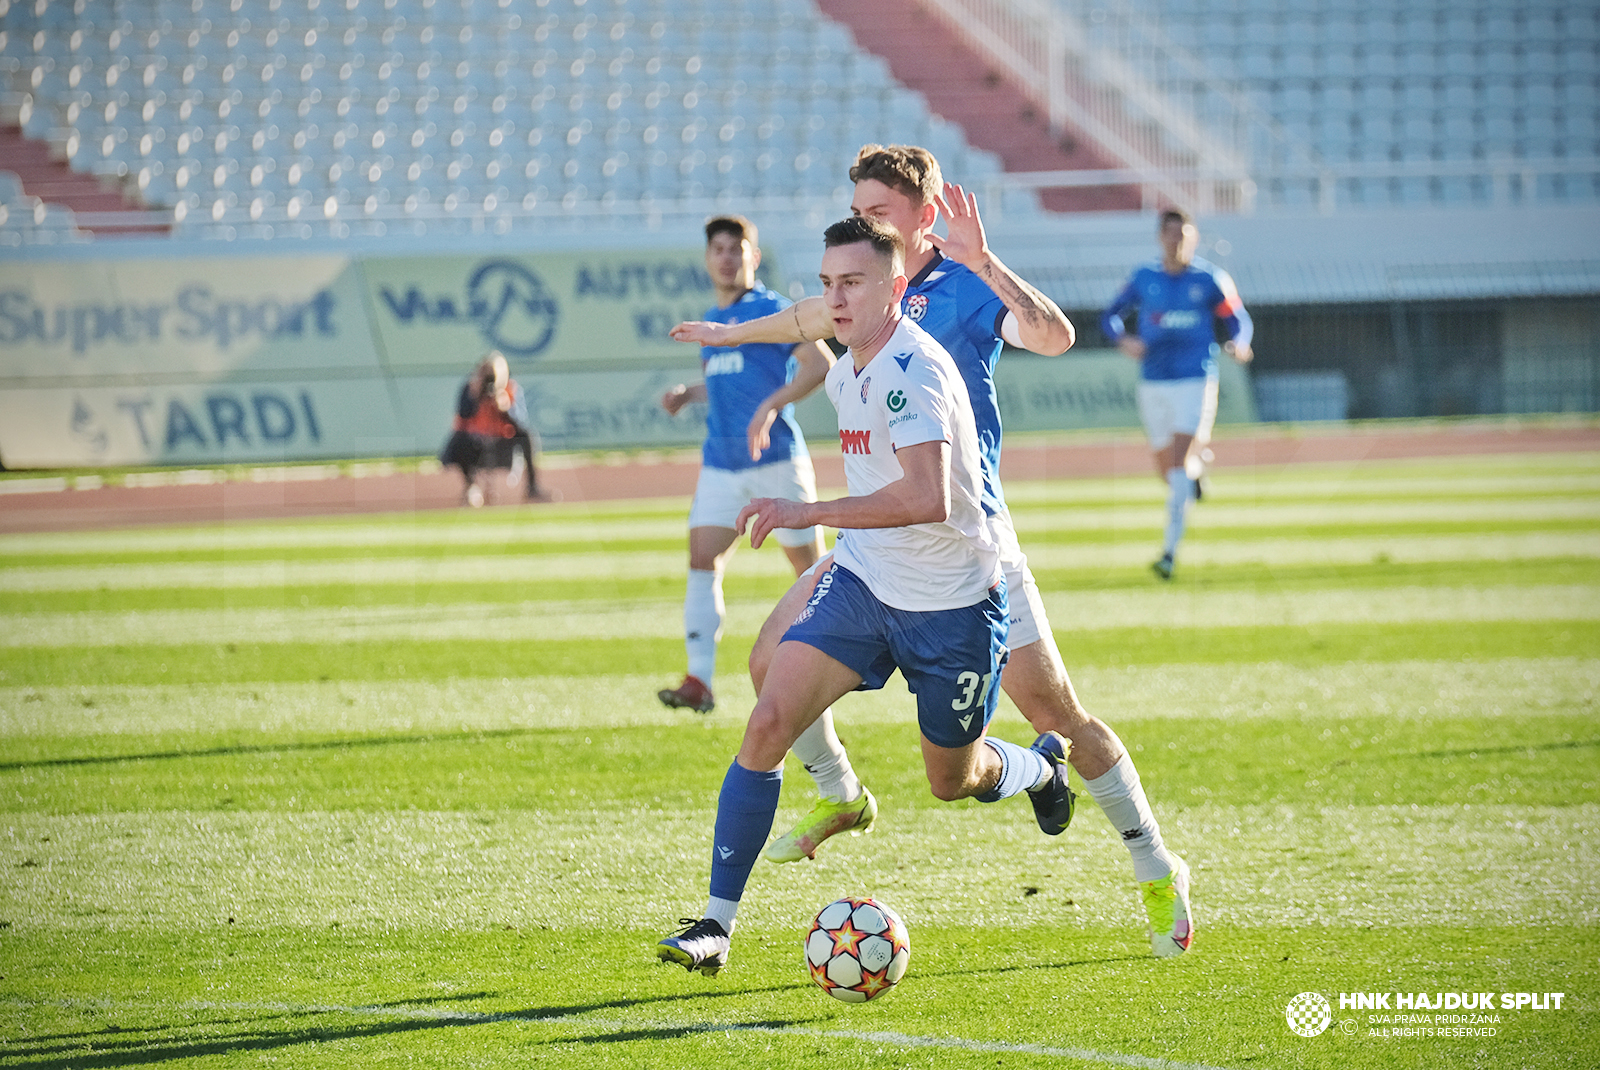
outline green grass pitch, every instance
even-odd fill
[[[704,903],[715,796],[753,698],[742,665],[755,630],[788,581],[781,553],[742,549],[732,561],[715,713],[664,711],[653,692],[680,676],[686,502],[673,500],[0,538],[0,1066],[34,1068],[284,1066],[935,1068],[1594,1067],[1600,1006],[1600,456],[1567,454],[1222,471],[1196,513],[1173,584],[1151,578],[1163,490],[1152,477],[1012,485],[1013,509],[1080,696],[1131,746],[1168,840],[1194,867],[1198,943],[1181,961],[1152,960],[1124,849],[1087,796],[1066,836],[1041,837],[1025,802],[940,804],[926,791],[910,699],[901,682],[839,703],[839,727],[883,809],[873,834],[829,842],[815,862],[756,868],[727,970],[712,980],[655,962],[653,942]],[[896,992],[860,1007],[832,1002],[805,979],[799,945],[812,912],[841,893],[876,894],[900,910],[912,935],[911,971]],[[1495,993],[1494,1021],[1393,1008],[1393,993]],[[1302,991],[1333,1001],[1333,1027],[1313,1038],[1290,1032],[1284,1009]],[[791,760],[778,830],[810,805],[809,777]],[[1560,1009],[1500,1009],[1501,993],[1563,993]],[[1025,744],[1033,733],[1005,700],[992,731]],[[1389,993],[1389,1011],[1339,1007],[1341,993]]]

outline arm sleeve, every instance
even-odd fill
[[[475,414],[478,402],[472,396],[470,392],[470,380],[464,382],[458,395],[456,410],[458,416],[462,419],[469,419]]]
[[[894,418],[890,431],[890,444],[894,450],[931,441],[953,441],[948,386],[936,365],[918,361],[908,370],[905,407]]]
[[[519,430],[527,431],[529,427],[526,394],[515,380],[511,380],[508,384],[511,396],[511,405],[506,415]]]
[[[1135,278],[1131,277],[1102,314],[1100,325],[1103,333],[1114,344],[1127,334],[1123,316],[1137,306]]]
[[[1214,274],[1219,300],[1213,311],[1216,318],[1222,323],[1230,341],[1248,347],[1253,337],[1253,322],[1243,305],[1231,278],[1225,271],[1219,270]]]

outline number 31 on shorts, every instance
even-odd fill
[[[971,671],[961,672],[957,678],[956,685],[964,689],[963,693],[952,701],[952,710],[964,710],[970,708],[975,702],[981,707],[985,701],[992,681],[993,673],[988,673],[981,675]]]

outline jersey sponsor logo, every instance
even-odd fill
[[[1170,310],[1153,316],[1154,323],[1158,328],[1176,330],[1193,328],[1199,326],[1201,322],[1200,312],[1193,310]]]
[[[902,371],[906,371],[912,356],[909,354],[903,357],[899,356],[894,356],[894,360],[898,364]]]
[[[892,412],[898,413],[906,406],[907,402],[905,393],[901,390],[896,389],[890,392],[887,397],[886,402],[888,409]]]
[[[862,404],[866,404],[868,400],[871,380],[870,375],[863,381],[860,392],[860,399]]]
[[[911,294],[905,301],[905,314],[913,321],[921,321],[926,314],[928,307],[928,297],[924,294]]]
[[[708,377],[727,374],[737,374],[744,371],[744,357],[742,351],[736,349],[727,352],[717,353],[704,359],[704,375]]]
[[[1192,285],[1189,289],[1189,296],[1191,301],[1199,303],[1204,297],[1204,289],[1199,285]]]
[[[860,430],[840,429],[841,452],[845,454],[870,454],[870,429]]]

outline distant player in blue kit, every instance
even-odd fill
[[[722,784],[714,830],[709,899],[704,914],[658,942],[658,958],[714,975],[726,964],[736,913],[777,811],[785,756],[800,734],[837,699],[856,689],[879,689],[898,668],[916,698],[923,762],[932,793],[944,801],[974,798],[987,803],[1030,792],[1038,818],[1066,824],[1073,804],[1064,757],[1065,741],[1051,733],[1027,749],[986,735],[999,696],[995,684],[1005,661],[1008,609],[999,551],[983,506],[983,464],[973,412],[962,376],[944,349],[899,310],[906,283],[903,246],[897,231],[876,220],[855,216],[827,228],[820,275],[834,335],[851,348],[827,375],[825,392],[836,407],[849,496],[824,503],[761,498],[743,508],[737,522],[757,547],[772,532],[824,524],[843,529],[828,565],[774,651],[740,748]]]
[[[657,693],[666,706],[707,712],[715,706],[712,689],[716,652],[724,621],[723,573],[735,539],[734,522],[742,506],[757,497],[791,497],[805,501],[816,500],[814,473],[802,434],[794,419],[792,405],[820,385],[834,359],[831,350],[817,342],[801,344],[751,344],[734,347],[706,347],[701,353],[704,381],[693,385],[676,384],[661,400],[666,412],[675,415],[689,402],[707,403],[707,436],[703,446],[701,471],[689,517],[690,564],[684,611],[688,671],[681,685]],[[790,303],[755,279],[760,257],[756,225],[741,216],[719,216],[706,222],[706,263],[718,301],[707,318],[724,325],[759,318],[786,308]],[[820,528],[781,532],[776,536],[798,575],[815,564],[824,548]]]
[[[1168,514],[1162,556],[1150,566],[1163,581],[1172,577],[1177,548],[1184,531],[1189,503],[1202,494],[1208,443],[1217,408],[1216,324],[1220,324],[1228,337],[1220,349],[1241,364],[1251,360],[1252,323],[1227,272],[1194,255],[1199,233],[1188,213],[1170,208],[1159,217],[1163,258],[1139,266],[1102,316],[1102,329],[1125,354],[1140,361],[1141,375],[1137,398],[1141,419],[1154,454],[1157,475],[1168,488]],[[1128,334],[1124,317],[1137,308],[1137,334]]]
[[[1152,951],[1162,957],[1184,954],[1193,942],[1189,868],[1165,844],[1130,754],[1110,726],[1087,712],[1078,699],[1053,636],[1040,592],[1006,510],[1000,479],[1001,421],[993,374],[1004,341],[1046,355],[1059,355],[1074,343],[1074,328],[1056,304],[1010,270],[988,246],[974,196],[943,180],[937,160],[921,147],[864,145],[849,173],[855,185],[852,212],[890,225],[904,241],[909,282],[902,303],[905,318],[919,324],[948,351],[968,389],[984,462],[982,502],[1000,557],[1009,597],[1009,658],[1000,683],[1047,747],[1059,745],[1129,852],[1149,926]],[[832,835],[869,830],[877,814],[877,803],[856,774],[826,709],[792,747],[816,782],[820,800],[809,814],[766,848],[765,857],[780,864],[810,857]],[[686,323],[673,328],[675,339],[705,345],[831,337],[835,329],[826,302],[812,296],[776,315],[737,325]],[[760,694],[766,670],[785,628],[804,607],[823,565],[790,588],[764,623],[750,658],[751,677]],[[1072,816],[1069,806],[1065,821],[1037,814],[1047,834],[1061,834]],[[942,238],[933,229],[941,214],[948,230]]]

